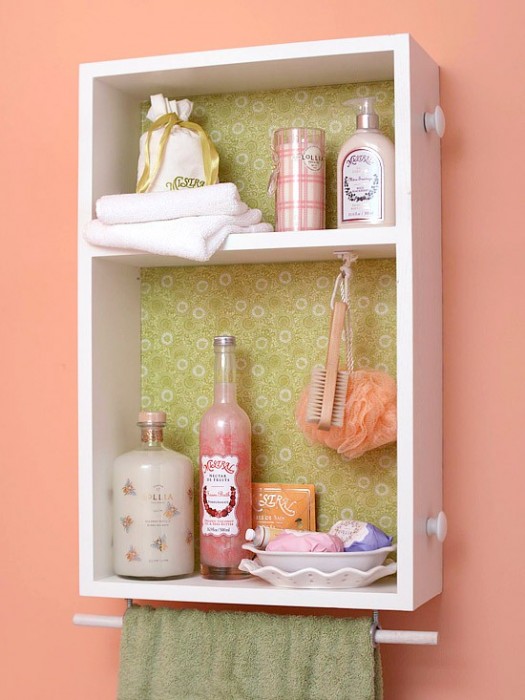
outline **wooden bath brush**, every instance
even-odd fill
[[[307,422],[316,424],[319,430],[329,430],[331,425],[341,427],[343,423],[346,396],[349,376],[349,371],[338,370],[341,343],[347,308],[347,304],[342,301],[336,301],[333,307],[327,353],[326,364],[324,368],[314,368],[312,372],[307,409]]]

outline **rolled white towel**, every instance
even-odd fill
[[[230,233],[253,233],[273,231],[273,227],[266,223],[261,223],[262,215],[259,209],[249,209],[246,213],[236,216],[223,215],[186,217],[172,220],[143,223],[106,225],[98,220],[90,221],[84,232],[84,237],[89,243],[99,246],[147,252],[163,255],[176,256],[203,262],[207,261],[219,248]]]
[[[198,188],[149,193],[106,195],[97,200],[96,205],[97,218],[105,224],[113,224],[136,223],[174,219],[183,217],[216,215],[221,214],[234,216],[246,213],[248,209],[248,205],[242,202],[236,185],[232,183],[222,183]]]

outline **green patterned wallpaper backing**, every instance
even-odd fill
[[[326,86],[245,93],[236,93],[191,97],[194,107],[190,120],[200,124],[207,132],[217,148],[220,158],[219,178],[221,182],[235,182],[243,199],[250,207],[262,209],[264,221],[274,224],[274,201],[266,193],[272,166],[270,145],[272,132],[278,128],[307,126],[325,129],[326,138],[326,227],[333,228],[337,227],[336,204],[336,168],[339,149],[355,130],[355,112],[342,104],[348,99],[372,95],[377,97],[376,110],[379,115],[381,131],[394,140],[394,85],[392,81]],[[149,108],[149,102],[141,104],[142,128],[146,128],[150,123],[145,116]]]
[[[301,391],[308,384],[312,366],[325,361],[330,319],[330,300],[339,262],[326,262],[156,268],[142,269],[142,408],[168,412],[167,445],[189,456],[197,465],[199,420],[213,398],[213,336],[226,333],[238,337],[238,399],[251,418],[253,431],[253,480],[316,484],[318,529],[326,530],[339,518],[353,518],[372,522],[393,535],[396,530],[396,446],[378,449],[350,462],[323,445],[309,445],[295,424],[294,409]],[[351,305],[355,328],[354,353],[355,367],[380,368],[396,376],[395,336],[396,274],[394,260],[360,260],[354,267]]]
[[[294,411],[299,394],[308,383],[312,366],[325,360],[330,318],[329,302],[340,263],[334,262],[143,269],[142,274],[142,407],[168,411],[167,445],[188,455],[197,465],[199,420],[213,397],[213,336],[227,332],[238,337],[238,400],[251,418],[253,431],[253,480],[313,483],[316,487],[318,529],[326,530],[339,518],[353,518],[372,522],[391,534],[396,535],[396,445],[370,452],[350,463],[325,446],[309,445],[295,424]],[[274,222],[274,201],[265,194],[272,164],[270,146],[274,128],[310,126],[325,128],[327,151],[327,228],[336,227],[336,165],[339,148],[355,129],[355,112],[341,105],[346,99],[376,94],[381,130],[393,139],[393,81],[192,97],[194,108],[191,120],[203,125],[220,153],[220,181],[236,183],[245,202],[262,210],[265,221]],[[351,304],[355,321],[355,367],[380,368],[396,376],[395,336],[396,273],[394,260],[361,260],[355,265]],[[150,103],[141,104],[143,129],[149,124],[145,116]]]

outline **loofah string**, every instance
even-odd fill
[[[353,272],[352,269],[352,264],[357,261],[358,257],[356,253],[350,252],[339,253],[343,260],[339,273],[335,281],[330,304],[332,310],[336,300],[338,289],[342,301],[346,303],[347,307],[344,330],[347,369],[352,373],[354,368],[353,351],[353,331],[352,314],[350,306],[350,285]]]

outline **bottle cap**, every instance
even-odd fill
[[[221,346],[236,346],[236,340],[234,336],[226,335],[216,336],[213,343],[214,347]]]
[[[357,116],[356,123],[358,129],[379,129],[379,118],[374,108],[376,99],[375,95],[374,96],[364,97],[352,99],[344,102],[342,105],[352,107],[357,110]]]
[[[250,542],[254,540],[255,536],[255,530],[250,528],[246,530],[245,537],[246,541]]]
[[[166,424],[166,413],[163,411],[151,411],[153,412],[145,411],[140,411],[138,419],[139,424]]]

